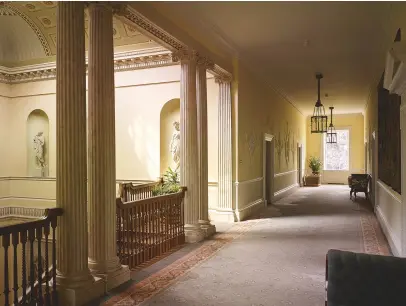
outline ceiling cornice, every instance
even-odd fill
[[[169,50],[173,51],[173,52],[185,50],[189,50],[191,48],[185,44],[172,35],[167,32],[155,24],[151,22],[141,14],[132,7],[128,5],[127,6],[118,11],[115,15],[118,18],[124,23],[129,23],[137,28],[139,32],[151,38],[158,43]],[[231,78],[233,74],[217,64],[214,64],[213,68],[209,68],[208,71],[214,75],[224,77]],[[195,50],[199,53],[203,50]]]
[[[173,61],[171,52],[163,48],[152,48],[145,50],[140,50],[129,52],[116,53],[114,57],[114,67],[115,71],[121,71],[136,70],[140,69],[161,67],[165,66],[176,65],[177,63]],[[0,82],[10,84],[29,82],[43,80],[56,79],[56,62],[51,62],[53,63],[40,64],[14,68],[0,67]]]

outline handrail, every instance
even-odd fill
[[[41,224],[45,221],[49,221],[54,218],[60,216],[62,216],[63,212],[64,211],[60,208],[47,208],[46,210],[45,208],[44,216],[38,219],[21,223],[9,225],[2,227],[0,227],[0,236],[7,235],[5,234],[10,234],[15,231],[27,230]]]
[[[179,195],[183,194],[187,191],[187,187],[181,187],[181,190],[178,192],[167,194],[151,197],[144,199],[137,200],[123,203],[122,199],[120,198],[116,198],[116,203],[118,207],[123,209],[128,208],[130,208],[139,205],[143,205],[150,202],[159,201],[163,199],[170,199],[179,197]]]
[[[162,179],[158,180],[160,181],[151,182],[149,183],[139,184],[133,185],[135,184],[131,182],[125,183],[120,183],[119,186],[119,195],[123,202],[127,202],[137,200],[148,198],[152,196],[152,189],[160,183],[162,183]]]

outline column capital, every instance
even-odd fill
[[[222,75],[216,75],[215,78],[215,82],[219,84],[230,83],[231,83],[232,79],[232,76],[230,75],[220,74]]]
[[[175,62],[182,62],[197,61],[199,56],[197,51],[190,49],[181,49],[172,53],[172,60]]]
[[[197,64],[198,66],[202,66],[206,69],[208,69],[213,70],[215,65],[213,61],[209,58],[205,56],[203,56],[197,55]]]

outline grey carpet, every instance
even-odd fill
[[[363,252],[360,214],[366,207],[359,209],[357,204],[349,200],[349,187],[328,185],[317,188],[302,188],[294,194],[274,204],[283,214],[279,217],[268,217],[275,214],[272,209],[265,210],[259,215],[263,220],[244,235],[227,245],[214,256],[181,278],[178,282],[141,305],[177,306],[224,305],[236,306],[241,305],[260,305],[275,306],[286,305],[309,306],[324,305],[325,254],[331,248]]]

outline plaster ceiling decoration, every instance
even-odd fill
[[[2,30],[0,36],[0,42],[2,50],[0,50],[0,66],[13,67],[44,63],[56,60],[56,49],[57,1],[19,2],[4,1],[0,3],[0,23]],[[134,28],[125,24],[120,20],[114,17],[113,22],[113,33],[115,52],[138,50],[159,47],[159,45],[146,36],[142,34]],[[88,48],[89,28],[89,21],[88,12],[86,9],[85,16],[86,49]]]
[[[397,28],[406,28],[406,4],[401,2],[243,2],[155,2],[151,4],[156,10],[189,33],[200,33],[203,40],[210,36],[229,49],[230,54],[234,53],[259,76],[285,97],[303,113],[307,115],[311,114],[316,100],[314,78],[316,72],[322,71],[326,78],[323,84],[322,101],[326,106],[335,106],[337,113],[362,112],[371,89],[375,88],[384,69],[386,53],[393,41]]]

